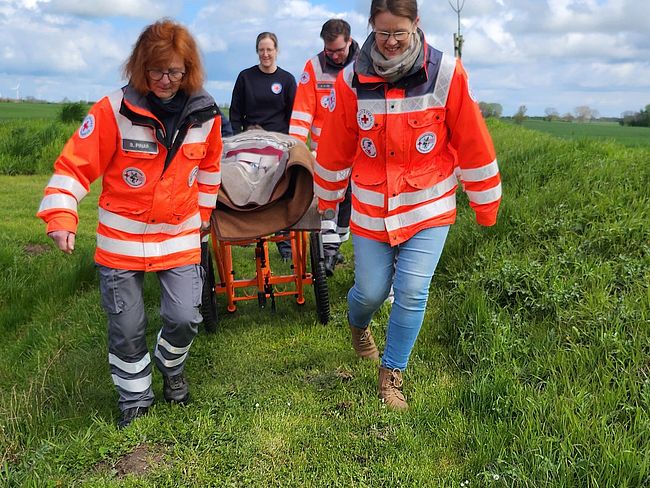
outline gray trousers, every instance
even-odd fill
[[[332,220],[323,220],[321,223],[321,234],[325,256],[331,256],[336,254],[340,247],[341,243],[349,239],[351,208],[351,185],[348,185],[344,200],[340,202],[337,208],[336,217]]]
[[[121,270],[98,265],[102,304],[108,316],[108,356],[113,380],[119,395],[119,410],[140,406],[145,408],[153,403],[151,359],[146,341],[147,321],[143,296],[144,271]],[[192,342],[198,331],[198,326],[202,320],[200,312],[203,269],[199,264],[179,267],[157,272],[161,290],[160,311],[163,325],[158,335],[154,351],[154,362],[163,375],[172,376],[182,372]]]

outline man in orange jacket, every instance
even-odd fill
[[[182,404],[190,398],[184,372],[185,362],[202,318],[199,312],[203,275],[200,263],[200,229],[207,230],[221,180],[220,163],[222,148],[219,111],[212,97],[202,89],[203,73],[197,44],[186,29],[168,19],[151,24],[142,32],[124,69],[128,84],[95,104],[77,132],[69,140],[55,163],[54,173],[47,186],[37,215],[47,223],[47,233],[62,251],[69,254],[74,251],[78,220],[78,204],[89,191],[91,182],[102,177],[95,259],[99,270],[102,303],[108,317],[108,357],[113,381],[118,392],[121,417],[117,426],[124,427],[145,413],[153,401],[151,359],[146,342],[146,320],[143,293],[144,271],[156,272],[160,282],[162,327],[155,342],[154,360],[164,379],[164,399]]]
[[[350,25],[343,19],[331,19],[323,24],[320,35],[324,43],[324,50],[307,61],[297,87],[290,124],[289,134],[306,143],[310,137],[310,149],[317,153],[319,140],[324,121],[329,111],[329,101],[338,73],[355,59],[360,47],[351,37]],[[351,195],[349,191],[345,198],[338,206],[335,219],[322,221],[322,234],[326,273],[332,277],[336,265],[345,261],[339,249],[342,242],[348,239],[351,204]]]

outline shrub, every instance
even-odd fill
[[[82,102],[73,102],[69,103],[65,103],[62,107],[60,112],[58,116],[58,120],[65,123],[72,122],[81,122],[85,116],[88,110],[88,108],[86,104]]]

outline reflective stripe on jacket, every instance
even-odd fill
[[[464,187],[479,224],[489,226],[495,223],[501,196],[501,182],[493,144],[477,104],[470,95],[466,74],[461,63],[424,43],[424,64],[419,70],[402,83],[389,84],[369,70],[369,43],[366,42],[357,61],[338,76],[330,105],[331,114],[327,118],[321,135],[314,180],[315,190],[321,210],[334,209],[344,196],[350,175],[352,183],[352,204],[351,229],[354,234],[396,245],[407,240],[421,229],[452,224],[456,216],[455,195],[457,184],[454,168],[458,164]]]
[[[47,223],[47,232],[62,230],[76,232],[78,221],[77,205],[88,192],[92,182],[102,176],[102,192],[99,199],[99,217],[95,261],[105,266],[121,269],[156,271],[200,262],[200,221],[207,221],[216,204],[217,194],[221,180],[220,163],[222,148],[219,112],[211,96],[204,91],[190,97],[180,118],[174,140],[169,147],[165,146],[164,126],[150,112],[145,98],[126,87],[102,99],[93,106],[80,128],[67,143],[54,165],[54,173],[47,186],[37,215]]]
[[[324,51],[307,61],[302,74],[299,80],[290,123],[289,134],[306,143],[309,136],[311,136],[311,150],[317,150],[319,140],[325,116],[329,111],[329,102],[339,70],[335,70],[324,62]]]

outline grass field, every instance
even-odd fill
[[[459,218],[452,230],[431,288],[428,311],[404,381],[411,409],[402,415],[383,410],[376,396],[376,366],[356,359],[348,342],[345,296],[353,277],[350,243],[343,248],[348,260],[331,280],[332,320],[326,327],[316,322],[312,295],[301,308],[289,299],[277,299],[278,311],[259,310],[254,302],[243,304],[234,315],[224,313],[216,334],[201,333],[194,342],[186,368],[194,400],[184,408],[161,402],[162,379],[154,373],[154,390],[159,399],[149,414],[121,432],[115,428],[118,411],[107,362],[105,323],[92,261],[98,185],[80,207],[81,221],[75,254],[69,256],[53,251],[35,214],[48,175],[0,177],[0,185],[12,191],[0,193],[0,471],[0,485],[10,487],[75,486],[110,487],[300,486],[511,487],[650,487],[650,195],[650,150],[582,139],[570,142],[501,122],[490,121],[503,176],[504,199],[496,227],[478,228],[464,196],[459,195]],[[150,346],[160,326],[155,276],[146,280]],[[375,319],[374,332],[381,349],[388,310],[384,308]],[[236,266],[251,260],[252,249],[241,249]]]
[[[617,123],[613,122],[572,123],[557,121],[550,122],[541,120],[532,120],[528,119],[523,122],[523,126],[527,128],[547,133],[559,137],[569,139],[576,139],[585,138],[599,140],[599,141],[610,140],[615,141],[630,147],[639,146],[650,147],[650,128],[644,127],[632,127],[622,126]]]
[[[6,120],[25,119],[56,119],[57,116],[61,109],[61,104],[51,103],[16,102],[0,102],[0,121]]]

